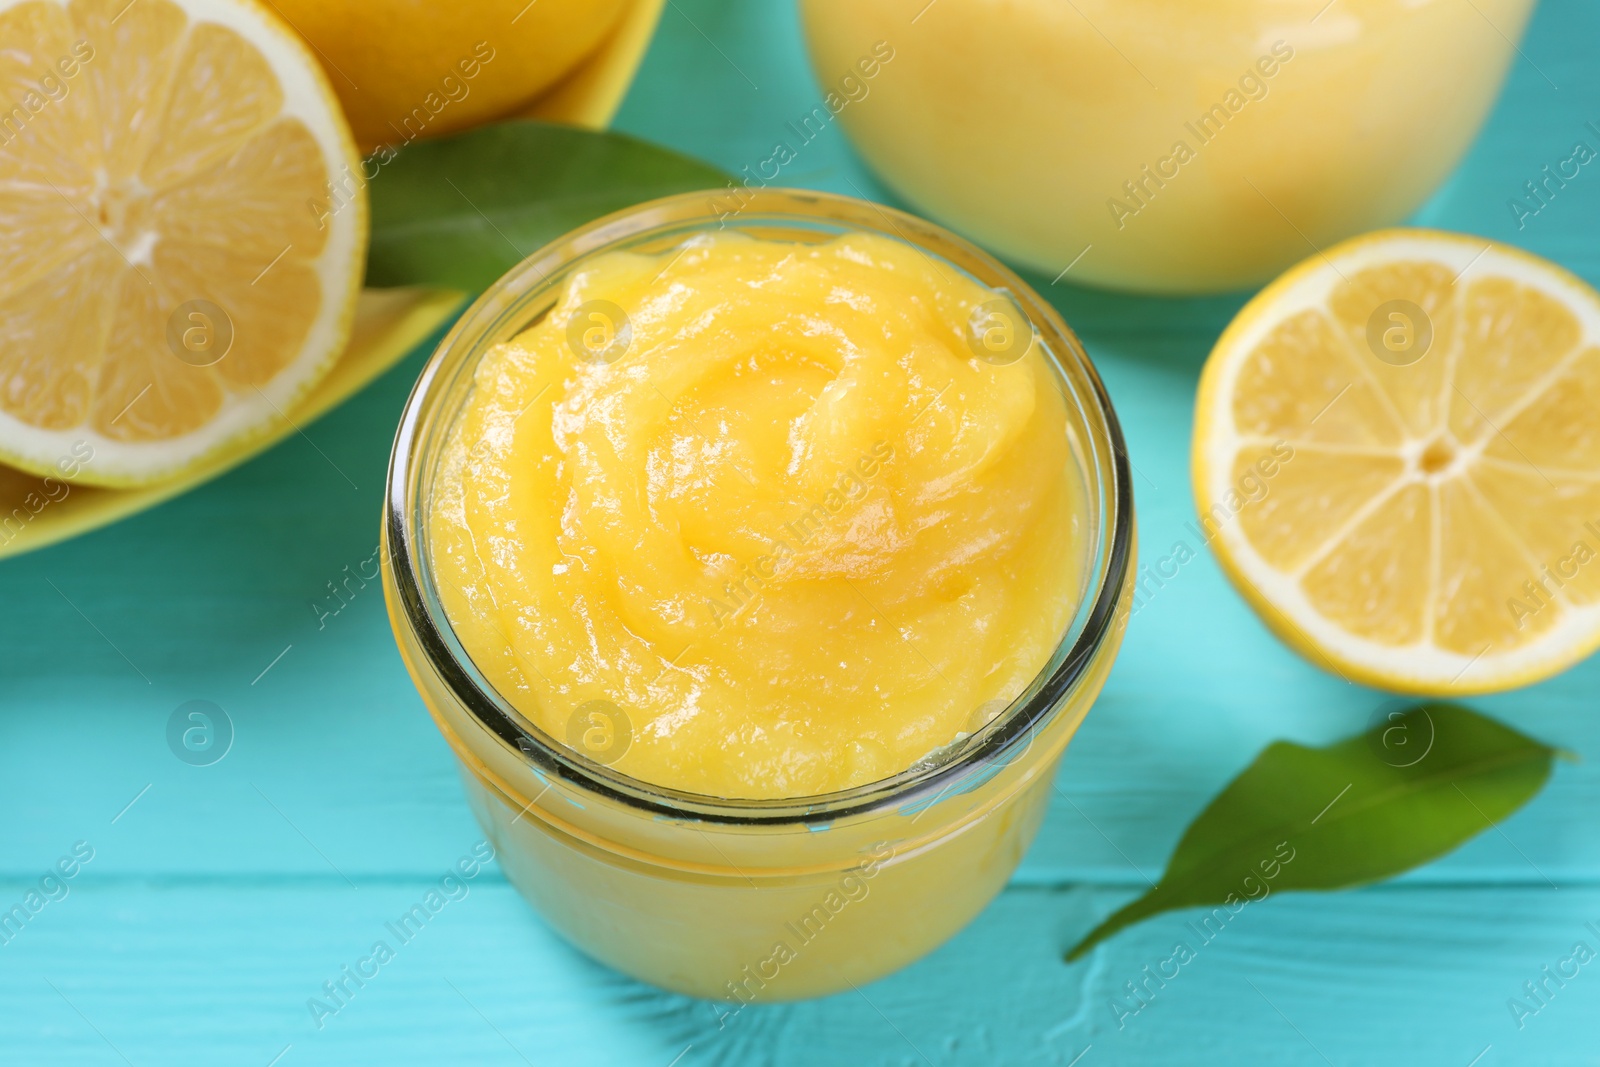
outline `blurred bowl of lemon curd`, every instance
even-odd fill
[[[1194,293],[1227,291],[1260,284],[1310,252],[1358,232],[1399,222],[1415,210],[1456,166],[1494,102],[1534,0],[1216,0],[800,0],[812,65],[825,94],[820,110],[841,124],[867,163],[908,203],[1018,264],[1079,283],[1145,292]]]

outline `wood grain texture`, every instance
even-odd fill
[[[917,1065],[1215,1063],[1413,1064],[1492,1065],[1593,1063],[1600,1031],[1600,971],[1589,966],[1519,1031],[1505,1003],[1568,951],[1600,917],[1600,660],[1531,689],[1471,703],[1583,758],[1560,766],[1544,793],[1503,827],[1394,885],[1325,896],[1283,896],[1249,908],[1120,1031],[1109,998],[1169,953],[1193,914],[1165,916],[1126,932],[1071,968],[1059,952],[1156,875],[1191,816],[1272,738],[1321,743],[1360,730],[1388,698],[1314,670],[1270,638],[1203,552],[1138,613],[1106,692],[1070,749],[1044,830],[1009,889],[972,927],[923,963],[855,993],[804,1005],[752,1008],[719,1029],[715,1009],[629,982],[563,946],[497,876],[485,875],[318,1032],[305,1002],[382,934],[382,924],[478,838],[448,756],[402,670],[375,585],[329,616],[312,607],[375,547],[384,466],[398,413],[425,354],[420,350],[356,398],[285,443],[189,495],[90,535],[0,565],[0,903],[7,907],[78,839],[97,849],[66,899],[51,904],[0,952],[0,1064],[42,1064],[308,1064],[587,1064],[635,1067]],[[1484,136],[1418,221],[1515,241],[1600,283],[1600,174],[1586,171],[1519,234],[1504,202],[1600,117],[1600,8],[1587,0],[1546,0]],[[669,9],[617,126],[736,171],[767,158],[785,123],[817,99],[787,1],[677,0]],[[1244,297],[1159,301],[1074,290],[1036,276],[1100,365],[1129,436],[1145,555],[1166,553],[1192,515],[1186,462],[1194,382],[1207,350]],[[198,769],[175,760],[163,740],[167,716],[187,699],[215,700],[234,720],[234,747],[219,764]],[[797,184],[888,198],[831,130],[784,171]]]
[[[499,879],[481,881],[402,946],[383,925],[421,897],[427,876],[342,882],[338,878],[139,880],[96,875],[91,864],[70,897],[47,907],[2,953],[0,1047],[41,1065],[154,1064],[265,1064],[290,1045],[280,1065],[419,1064],[670,1065],[734,1067],[1029,1065],[1064,1067],[1089,1048],[1079,1065],[1205,1063],[1466,1064],[1490,1045],[1481,1063],[1593,1064],[1594,1020],[1600,1012],[1600,961],[1589,964],[1518,1027],[1506,1003],[1583,941],[1599,949],[1600,891],[1464,887],[1382,887],[1329,896],[1286,896],[1246,908],[1206,943],[1190,929],[1195,916],[1161,916],[1098,948],[1078,966],[1062,966],[1058,947],[1126,895],[1111,889],[1010,890],[957,938],[911,969],[853,992],[799,1005],[751,1005],[740,1012],[633,984],[564,945]],[[381,937],[390,939],[396,955],[317,1028],[306,1004]],[[1182,940],[1195,956],[1162,986],[1145,977]],[[1137,1011],[1126,984],[1142,982],[1145,1006]]]

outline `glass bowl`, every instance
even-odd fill
[[[1125,626],[1133,588],[1133,511],[1129,469],[1117,420],[1095,369],[1057,313],[1015,275],[979,249],[923,220],[863,201],[804,191],[731,189],[681,195],[639,205],[584,226],[531,255],[479,298],[450,331],[425,368],[407,404],[393,447],[382,530],[385,596],[399,648],[424,702],[459,761],[469,800],[510,881],[572,944],[621,971],[670,990],[742,1004],[822,995],[875,979],[927,953],[962,927],[1004,886],[1042,821],[1060,756],[1104,682]],[[595,257],[615,250],[660,253],[696,234],[728,227],[762,238],[814,242],[863,230],[914,245],[990,287],[1007,290],[1033,324],[1065,403],[1072,452],[1087,497],[1086,552],[1075,614],[1048,662],[1022,694],[984,727],[890,778],[828,794],[777,799],[729,799],[683,792],[631,778],[548,735],[487,682],[455,636],[435,586],[426,534],[431,488],[445,440],[468,395],[479,358],[550,312],[567,278]]]

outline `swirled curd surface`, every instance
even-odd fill
[[[1085,551],[1085,501],[1061,392],[1037,342],[1013,362],[977,358],[973,313],[997,294],[909,244],[864,233],[803,245],[725,233],[701,235],[662,257],[617,252],[591,261],[570,278],[554,310],[531,328],[485,353],[433,480],[427,535],[433,571],[446,612],[466,651],[496,689],[550,735],[643,781],[721,797],[806,797],[890,777],[974,729],[1025,688],[1050,658],[1078,604]]]

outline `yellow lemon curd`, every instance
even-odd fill
[[[814,72],[825,93],[809,114],[791,114],[788,142],[795,151],[836,118],[869,164],[908,201],[1012,260],[1071,281],[1146,291],[1195,292],[1241,288],[1264,282],[1317,248],[1408,216],[1455,166],[1493,103],[1534,0],[1005,0],[800,0]]]
[[[609,253],[576,270],[545,318],[483,356],[438,468],[426,523],[437,590],[460,642],[491,685],[543,731],[641,781],[726,798],[800,797],[827,793],[893,776],[982,725],[1032,682],[1060,641],[1081,596],[1086,496],[1072,451],[1063,396],[1026,321],[1010,300],[907,243],[860,232],[809,245],[723,233],[698,235],[668,254]]]

